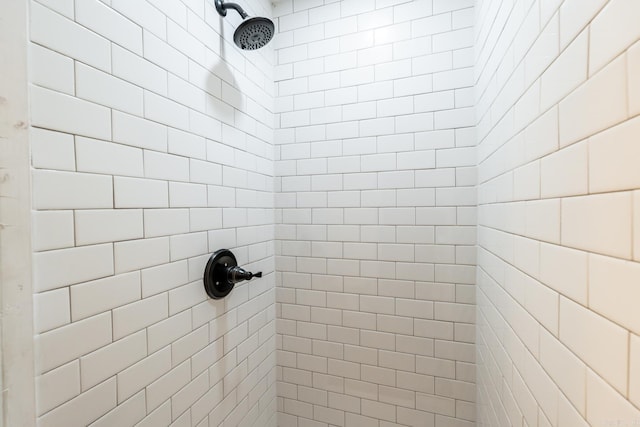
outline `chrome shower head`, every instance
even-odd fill
[[[237,46],[244,50],[255,50],[264,47],[273,37],[275,30],[274,24],[269,18],[257,17],[249,18],[246,12],[237,4],[220,0],[214,0],[215,6],[219,14],[224,17],[227,13],[227,9],[234,9],[240,14],[244,21],[239,25],[234,34],[234,41]]]

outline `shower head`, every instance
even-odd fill
[[[260,17],[254,17],[245,20],[240,24],[234,34],[234,41],[238,47],[244,50],[255,50],[263,47],[272,39],[274,32],[274,25],[272,21],[266,18]]]
[[[257,17],[249,18],[246,12],[237,4],[220,0],[214,0],[215,6],[219,14],[224,17],[227,13],[227,9],[234,9],[242,16],[243,22],[239,25],[234,34],[234,41],[237,46],[244,50],[254,50],[264,47],[273,37],[275,28],[274,24],[269,18]]]

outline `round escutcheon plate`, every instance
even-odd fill
[[[235,284],[229,280],[227,272],[229,268],[237,266],[237,261],[233,253],[226,249],[221,249],[212,254],[207,263],[204,274],[204,286],[207,293],[211,298],[218,299],[223,298],[230,293]]]

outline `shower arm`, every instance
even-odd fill
[[[215,6],[218,12],[221,16],[227,16],[227,9],[234,9],[240,14],[243,19],[247,19],[248,15],[241,6],[235,3],[231,2],[224,2],[224,0],[214,0]]]

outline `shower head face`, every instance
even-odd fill
[[[254,17],[245,20],[239,25],[234,35],[234,41],[237,46],[244,50],[255,50],[264,47],[273,37],[275,28],[274,23],[269,19],[261,17]]]

